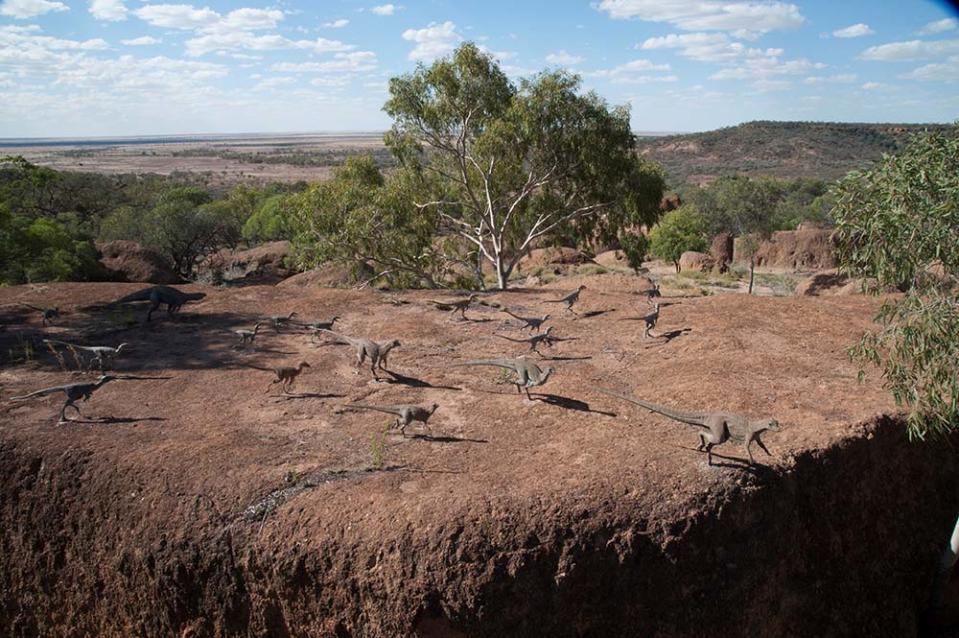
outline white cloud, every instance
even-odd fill
[[[220,19],[220,14],[208,8],[198,9],[191,5],[181,4],[157,4],[153,5],[146,5],[133,11],[136,16],[152,25],[166,28],[193,29],[211,25]]]
[[[69,7],[63,3],[49,0],[4,0],[0,5],[0,15],[10,16],[19,19],[25,19],[45,14],[51,11],[56,12],[69,10]]]
[[[959,21],[953,18],[947,18],[927,23],[921,30],[917,32],[917,35],[932,35],[955,29],[959,26]]]
[[[132,39],[121,40],[121,43],[128,46],[147,46],[161,43],[163,40],[149,36],[144,36]]]
[[[548,54],[545,58],[545,61],[549,64],[568,66],[576,65],[584,60],[583,57],[570,54],[563,50],[558,51],[560,52]]]
[[[654,82],[672,82],[677,81],[677,77],[673,75],[650,75],[649,72],[662,71],[669,71],[671,67],[667,64],[657,64],[645,59],[637,59],[610,69],[604,69],[585,73],[587,77],[606,79],[613,83],[622,84],[640,84]]]
[[[857,76],[854,74],[835,74],[837,75],[825,76],[812,76],[805,78],[803,82],[810,85],[829,83],[835,84],[852,83],[857,80]]]
[[[764,56],[745,59],[740,65],[724,68],[709,77],[713,80],[749,80],[759,87],[765,87],[777,86],[776,82],[771,79],[776,76],[804,74],[827,67],[822,63],[814,63],[804,58],[793,60],[782,61],[776,56]],[[777,81],[781,85],[783,81]]]
[[[97,20],[114,21],[121,21],[126,19],[128,11],[123,0],[90,0],[89,13]]]
[[[321,26],[324,28],[343,28],[349,24],[349,19],[336,19],[338,20],[323,23]]]
[[[260,91],[268,90],[290,85],[295,84],[295,78],[289,77],[275,77],[262,80],[255,85],[254,84],[253,90]]]
[[[206,30],[214,31],[229,32],[241,30],[254,30],[274,28],[284,17],[283,12],[277,9],[264,9],[242,8],[231,11],[223,17],[209,26]]]
[[[919,67],[910,72],[897,76],[902,79],[933,82],[944,82],[951,83],[959,81],[959,55],[948,58],[946,62],[929,64]]]
[[[394,15],[395,12],[399,7],[390,3],[386,4],[372,7],[371,12],[377,15],[384,16],[389,16]]]
[[[839,38],[852,38],[861,37],[874,34],[875,32],[866,24],[862,23],[858,23],[832,32],[832,36]]]
[[[883,83],[875,82],[866,82],[861,85],[862,90],[877,90],[884,89],[889,87],[889,85]]]
[[[447,54],[451,52],[463,38],[456,32],[456,25],[450,21],[439,24],[434,22],[422,29],[408,29],[402,33],[402,38],[415,43],[415,47],[408,55],[408,59],[430,61]]]
[[[317,53],[337,52],[350,50],[354,47],[339,41],[320,38],[313,40],[291,40],[276,34],[257,35],[249,31],[225,31],[208,33],[186,40],[186,51],[188,56],[195,57],[214,52],[237,50],[252,50],[259,51],[293,49],[305,50]]]
[[[860,59],[878,61],[908,61],[941,57],[954,53],[959,52],[959,39],[950,40],[928,41],[917,40],[889,43],[868,48],[859,55]]]
[[[321,62],[292,63],[288,62],[272,64],[271,70],[281,72],[305,73],[352,72],[370,71],[376,68],[377,62],[376,53],[369,51],[359,51],[347,53],[336,53],[332,61]]]
[[[730,62],[745,58],[779,56],[783,55],[783,50],[770,48],[764,49],[750,48],[739,42],[732,41],[725,33],[693,33],[689,34],[671,34],[666,36],[650,38],[637,47],[644,50],[667,48],[680,48],[680,55],[697,61],[717,63]]]
[[[759,34],[774,30],[794,28],[802,25],[806,21],[796,5],[777,1],[734,1],[702,0],[695,2],[684,0],[603,0],[594,6],[599,10],[607,12],[612,19],[637,19],[654,22],[666,22],[686,31],[729,31],[741,36]]]

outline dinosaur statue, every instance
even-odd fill
[[[241,329],[237,329],[233,331],[240,339],[240,344],[253,344],[260,328],[262,324],[261,322],[257,322],[254,326],[253,330]]]
[[[270,316],[268,319],[277,333],[280,333],[280,328],[291,323],[293,317],[297,316],[297,313],[294,311],[285,316]]]
[[[546,300],[546,303],[566,303],[566,310],[575,313],[572,309],[573,305],[578,302],[582,290],[586,289],[586,285],[580,285],[577,289],[569,293],[560,299],[552,300]]]
[[[295,383],[296,378],[300,375],[303,369],[311,367],[309,363],[301,361],[298,366],[282,366],[270,368],[248,364],[245,366],[250,368],[274,373],[276,377],[268,386],[266,392],[269,392],[273,385],[280,383],[283,393],[288,393],[292,388]]]
[[[356,364],[357,370],[369,357],[373,380],[380,380],[377,369],[389,372],[386,367],[389,353],[392,349],[402,344],[396,339],[386,342],[378,343],[367,339],[350,337],[325,329],[320,329],[316,332],[328,334],[338,343],[352,346],[356,353]]]
[[[41,313],[42,326],[46,327],[48,323],[52,323],[54,319],[58,319],[61,313],[59,307],[52,307],[48,308],[40,307],[27,303],[19,302],[18,305],[35,310]]]
[[[538,330],[550,317],[549,313],[540,318],[532,317],[524,317],[515,314],[506,308],[502,308],[501,311],[524,323],[524,328],[528,328],[530,330]]]
[[[660,313],[660,304],[656,303],[653,311],[644,316],[643,318],[645,325],[643,337],[648,339],[651,335],[651,329],[655,327],[658,321]]]
[[[123,342],[116,347],[100,346],[83,346],[63,341],[52,339],[43,339],[44,343],[63,345],[78,350],[83,350],[92,353],[93,357],[90,363],[90,368],[96,362],[100,371],[103,372],[108,364],[112,366],[113,361],[128,344]]]
[[[427,408],[415,405],[396,405],[378,406],[369,404],[357,403],[351,403],[345,407],[360,409],[377,411],[389,414],[393,414],[397,417],[393,425],[390,429],[399,429],[401,433],[405,436],[405,429],[414,421],[422,422],[429,433],[433,434],[428,425],[428,421],[439,406],[435,402],[431,407]]]
[[[118,377],[107,374],[101,376],[94,382],[75,383],[51,387],[39,390],[20,396],[11,397],[11,400],[23,400],[38,396],[43,396],[62,391],[66,396],[66,400],[59,414],[59,423],[67,422],[65,414],[67,408],[73,408],[80,417],[80,410],[74,403],[80,400],[87,401],[95,391],[107,383]]]
[[[521,357],[513,359],[472,360],[455,364],[453,366],[494,366],[514,371],[517,376],[513,383],[519,393],[525,390],[527,397],[531,399],[529,392],[529,388],[545,384],[550,376],[554,372],[554,368],[548,367],[542,369],[533,361]]]
[[[466,299],[461,299],[449,301],[440,301],[429,299],[428,302],[436,305],[439,310],[449,310],[452,317],[456,312],[460,313],[463,320],[467,320],[465,312],[470,306],[474,302],[478,299],[478,295],[472,294]]]
[[[531,351],[541,354],[537,347],[542,344],[548,347],[552,347],[556,342],[564,341],[575,340],[575,337],[569,338],[556,337],[551,335],[552,326],[548,326],[545,332],[535,334],[523,339],[518,339],[500,335],[493,335],[503,339],[518,343],[528,343]]]
[[[137,291],[118,300],[113,303],[118,304],[142,301],[149,301],[151,305],[146,318],[147,323],[151,320],[152,314],[161,304],[166,304],[168,315],[175,313],[187,302],[203,299],[207,294],[202,292],[190,293],[185,293],[169,286],[154,286]]]
[[[767,455],[772,456],[759,436],[765,431],[780,431],[778,420],[770,418],[754,420],[734,413],[718,411],[710,412],[684,411],[655,404],[626,395],[606,390],[599,389],[600,392],[625,400],[671,419],[706,430],[698,433],[701,443],[697,449],[706,451],[709,466],[713,465],[711,450],[729,440],[744,444],[751,465],[755,463],[751,450],[751,445],[754,441]]]
[[[641,291],[639,294],[646,296],[649,303],[652,303],[653,298],[660,298],[662,297],[659,284],[655,282],[651,282],[651,286],[645,290]]]

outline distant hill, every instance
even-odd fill
[[[865,168],[884,153],[894,152],[902,147],[911,133],[925,130],[949,130],[953,125],[829,123],[756,121],[707,132],[651,137],[640,137],[637,146],[640,153],[660,163],[666,168],[670,183],[674,187],[684,182],[704,183],[723,175],[740,174],[755,176],[763,175],[784,178],[808,177],[831,180],[841,177],[851,170]]]

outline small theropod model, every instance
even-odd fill
[[[399,429],[401,433],[405,436],[405,428],[409,426],[414,420],[422,423],[429,433],[432,433],[428,425],[428,421],[439,406],[435,403],[429,408],[413,405],[393,405],[381,406],[359,403],[351,403],[345,407],[376,411],[394,415],[397,417],[391,429]]]
[[[426,301],[435,305],[441,310],[449,310],[452,317],[458,311],[464,320],[468,319],[465,314],[465,312],[478,297],[476,294],[471,294],[468,298],[449,301],[439,301],[430,299]]]
[[[548,326],[545,332],[535,334],[523,339],[518,339],[500,335],[494,335],[500,338],[517,343],[528,343],[531,351],[541,354],[538,349],[539,345],[544,345],[551,348],[556,342],[574,340],[574,337],[568,338],[564,338],[551,335],[552,326]]]
[[[281,328],[291,323],[293,318],[298,314],[294,311],[285,316],[282,315],[269,317],[269,321],[272,325],[275,331],[279,333]]]
[[[90,367],[92,368],[93,363],[97,363],[99,369],[102,373],[108,365],[112,366],[113,361],[128,344],[122,343],[115,347],[101,346],[83,346],[63,341],[51,339],[43,339],[47,343],[63,345],[76,350],[81,350],[92,353],[93,357],[90,363]]]
[[[530,399],[529,388],[545,384],[550,376],[554,371],[553,367],[540,368],[534,361],[522,358],[507,359],[470,360],[453,366],[494,366],[514,371],[517,376],[515,382],[518,394],[525,390],[528,398]]]
[[[580,285],[577,289],[571,292],[560,299],[554,300],[547,300],[546,303],[566,303],[566,310],[575,313],[572,309],[573,305],[578,302],[582,290],[586,289],[586,285]]]
[[[175,313],[187,302],[203,299],[207,294],[202,292],[192,293],[185,293],[174,288],[166,286],[153,286],[128,295],[113,303],[120,304],[141,301],[149,301],[151,305],[146,318],[147,322],[151,321],[152,313],[162,304],[166,304],[168,315]]]
[[[303,369],[311,367],[309,363],[301,361],[298,366],[281,366],[272,368],[250,365],[246,366],[255,369],[274,373],[276,377],[267,387],[267,392],[277,383],[281,384],[282,391],[286,393],[290,391],[295,383],[296,378],[300,375]]]
[[[540,318],[532,317],[524,317],[515,314],[506,308],[502,308],[501,311],[524,323],[524,328],[528,328],[530,330],[539,330],[542,325],[551,317],[547,314]]]
[[[650,304],[654,298],[660,298],[662,297],[659,284],[655,282],[651,282],[651,287],[645,290],[640,292],[641,295],[645,295],[647,298],[647,300]]]
[[[59,307],[53,307],[49,308],[39,307],[31,304],[20,302],[19,305],[24,307],[29,308],[41,313],[42,324],[45,328],[48,323],[52,323],[54,319],[58,319],[60,316],[60,312]]]
[[[699,434],[701,443],[697,449],[706,451],[709,465],[712,465],[711,449],[730,440],[744,444],[751,465],[755,463],[751,450],[751,445],[754,441],[767,455],[772,456],[759,436],[765,431],[779,431],[779,422],[772,418],[753,420],[741,415],[723,411],[709,412],[683,411],[644,401],[627,395],[600,389],[603,393],[620,398],[677,421],[703,429]]]
[[[260,328],[262,324],[258,321],[254,326],[254,330],[241,329],[237,329],[233,331],[240,339],[240,344],[253,344]]]
[[[651,336],[651,329],[655,327],[658,321],[660,313],[660,304],[656,303],[653,311],[644,316],[643,318],[645,325],[643,337],[647,338]]]
[[[359,368],[368,357],[370,361],[371,369],[374,380],[379,380],[377,369],[388,371],[386,367],[389,353],[392,349],[402,344],[396,339],[386,342],[379,343],[366,339],[349,337],[324,329],[320,329],[316,332],[327,334],[338,343],[349,345],[353,347],[356,353],[356,367]]]
[[[67,408],[73,408],[80,416],[80,410],[74,403],[80,400],[87,401],[96,390],[117,377],[108,374],[100,376],[95,382],[76,383],[52,387],[39,390],[20,396],[11,397],[11,400],[23,400],[38,396],[42,396],[62,391],[66,396],[66,400],[59,414],[59,424],[67,421],[65,414]]]

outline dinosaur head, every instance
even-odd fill
[[[288,318],[292,318],[298,315],[297,314],[295,311],[291,311],[288,316]]]
[[[304,361],[301,361],[298,367],[298,369],[307,368],[311,367],[309,363]]]
[[[552,315],[548,314],[546,314],[542,317],[541,322],[543,322],[547,321],[550,317]]]
[[[776,419],[770,418],[763,422],[766,430],[776,432],[780,431],[780,424]]]
[[[108,374],[104,374],[99,377],[96,382],[97,386],[101,386],[110,381],[117,379],[116,375]]]
[[[431,415],[437,410],[439,406],[437,403],[433,403],[431,406],[430,411],[429,411]]]
[[[125,342],[120,344],[115,348],[116,354],[119,354],[124,348],[129,346],[129,344]]]
[[[196,292],[194,293],[188,293],[186,296],[187,299],[192,300],[200,300],[206,297],[206,293],[202,292]]]
[[[390,348],[395,347],[401,346],[401,344],[399,340],[393,339],[389,344]]]
[[[545,367],[542,371],[541,379],[540,384],[544,384],[555,370],[555,368],[551,367]]]
[[[586,289],[588,287],[585,285],[581,285],[578,287],[578,291],[581,291]]]
[[[549,335],[551,332],[553,328],[553,326],[548,326],[545,331],[544,334]]]

